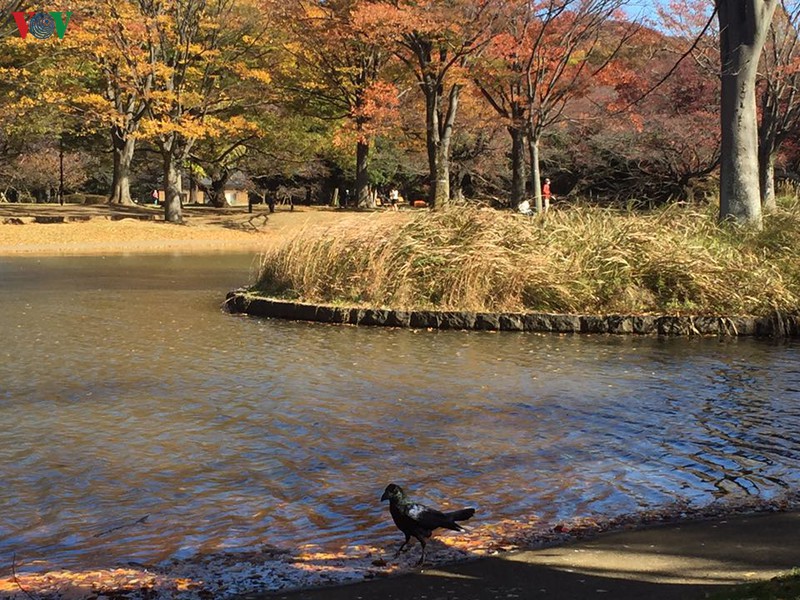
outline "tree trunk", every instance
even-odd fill
[[[369,180],[368,163],[370,146],[367,142],[358,141],[356,151],[356,192],[357,206],[369,206],[370,202],[370,193]]]
[[[198,187],[196,179],[194,172],[190,170],[189,173],[189,203],[192,205],[198,205]]]
[[[63,136],[59,136],[59,181],[58,198],[59,202],[63,207],[64,201],[64,188],[65,190],[64,181],[64,147]]]
[[[455,118],[457,112],[460,92],[460,87],[457,83],[451,87],[447,102],[446,112],[442,114],[442,101],[441,90],[435,82],[426,84],[424,88],[426,99],[426,132],[430,179],[429,204],[431,208],[446,208],[450,200],[450,148]]]
[[[771,213],[777,211],[777,206],[775,192],[775,183],[774,168],[776,156],[776,152],[769,148],[763,146],[759,148],[759,177],[761,200],[761,208],[764,213]]]
[[[539,161],[539,141],[538,137],[530,136],[528,139],[528,146],[530,158],[531,172],[531,184],[534,195],[536,212],[541,214],[543,210],[543,204],[541,182],[541,177]]]
[[[465,197],[463,186],[465,175],[463,174],[456,174],[453,178],[452,186],[451,184],[450,189],[450,193],[453,200],[457,203],[464,203]]]
[[[225,200],[224,189],[229,177],[229,173],[227,169],[223,169],[221,172],[211,172],[211,183],[209,191],[209,202],[215,207],[220,208],[225,206],[226,202]]]
[[[762,90],[760,112],[760,119],[758,129],[758,151],[759,183],[762,213],[774,212],[776,208],[774,168],[775,160],[780,143],[778,139],[779,121],[779,110],[777,102],[770,94],[770,86],[769,82]]]
[[[180,177],[172,152],[163,153],[164,166],[165,214],[165,221],[173,223],[183,223],[181,201],[181,188]]]
[[[450,141],[449,137],[440,141],[436,154],[435,179],[435,193],[433,207],[444,209],[450,204],[450,157],[449,155]]]
[[[440,101],[436,90],[429,90],[427,86],[425,89],[426,101],[426,147],[428,156],[429,168],[429,183],[428,204],[432,208],[436,207],[438,162],[437,152],[439,141],[438,111],[437,106]]]
[[[115,126],[112,130],[113,166],[113,175],[109,203],[127,205],[133,204],[130,192],[130,175],[135,146],[135,138]]]
[[[526,181],[524,148],[525,132],[523,127],[516,125],[512,125],[508,129],[512,139],[512,152],[511,156],[512,178],[512,183],[511,198],[512,206],[516,206],[523,201],[526,195],[525,192]]]
[[[734,219],[737,223],[761,229],[762,225],[761,199],[759,181],[757,116],[755,85],[759,58],[776,5],[776,0],[717,0],[718,15],[720,30],[720,51],[722,72],[721,113],[720,220]]]

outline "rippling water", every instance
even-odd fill
[[[327,549],[397,538],[378,499],[388,481],[402,483],[430,503],[473,503],[483,523],[534,514],[551,521],[581,515],[611,515],[665,505],[678,498],[702,505],[722,496],[755,495],[769,498],[800,485],[800,345],[750,340],[734,341],[387,330],[261,320],[226,315],[218,309],[226,291],[248,281],[252,259],[247,256],[0,259],[0,460],[3,488],[0,498],[0,563],[10,565],[12,554],[52,567],[101,566],[129,560],[147,561],[268,544],[287,547],[315,544]],[[128,526],[148,514],[146,523]]]

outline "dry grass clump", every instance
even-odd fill
[[[764,314],[777,310],[794,312],[800,304],[800,208],[796,202],[766,219],[764,232],[750,233],[717,225],[712,211],[703,212],[676,205],[657,212],[644,214],[589,207],[569,208],[531,219],[515,214],[484,209],[460,209],[440,212],[383,213],[357,223],[344,221],[329,228],[307,229],[263,257],[261,272],[255,289],[271,295],[321,303],[349,304],[396,308],[486,311],[531,311],[600,314],[617,313],[707,314],[711,315]]]

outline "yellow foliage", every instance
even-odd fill
[[[258,68],[251,68],[247,65],[240,63],[231,66],[232,71],[238,75],[241,79],[250,79],[265,84],[270,84],[272,81],[272,76],[266,69]]]
[[[106,97],[98,93],[88,92],[84,92],[76,95],[72,97],[73,102],[82,106],[100,113],[104,113],[112,109],[110,102]]]
[[[38,100],[27,96],[21,96],[16,103],[16,107],[23,110],[27,109],[36,108],[40,106]]]

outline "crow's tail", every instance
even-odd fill
[[[473,516],[475,512],[475,508],[467,508],[460,510],[447,513],[446,512],[446,516],[453,521],[464,521],[469,519]]]

